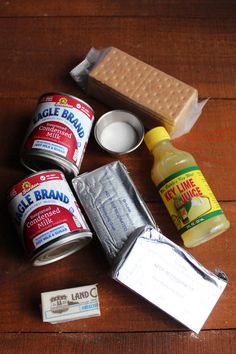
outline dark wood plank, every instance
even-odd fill
[[[24,5],[22,7],[22,1],[16,0],[13,3],[9,1],[2,1],[0,6],[1,16],[18,16],[16,17],[25,16],[110,16],[164,16],[177,18],[186,17],[197,17],[208,18],[217,17],[222,18],[235,16],[235,2],[232,0],[221,1],[207,0],[192,0],[190,4],[188,0],[168,0],[164,1],[156,0],[140,0],[137,4],[137,1],[133,0],[110,1],[106,0],[99,1],[93,0],[89,1],[83,0],[79,1],[73,0],[66,3],[62,0],[52,1],[42,0],[39,2],[33,2],[29,0],[24,1]]]
[[[56,353],[140,353],[211,354],[215,353],[234,354],[236,349],[236,308],[236,253],[235,232],[236,194],[235,190],[236,170],[234,163],[236,152],[235,136],[236,92],[236,46],[236,3],[232,0],[221,1],[205,0],[163,0],[89,1],[23,1],[16,0],[0,2],[0,28],[1,34],[0,55],[0,102],[1,106],[0,129],[0,187],[0,341],[1,353]],[[175,146],[192,153],[198,162],[231,223],[230,230],[213,240],[190,250],[191,254],[208,269],[220,268],[229,276],[229,283],[199,335],[195,335],[165,313],[110,278],[108,264],[96,236],[88,246],[70,257],[45,267],[34,268],[26,259],[21,245],[8,214],[5,197],[8,187],[28,174],[19,164],[19,151],[38,96],[45,91],[64,91],[86,100],[95,110],[97,118],[110,108],[83,94],[69,76],[69,70],[79,63],[92,45],[99,48],[110,46],[115,46],[197,88],[201,97],[212,97],[192,132],[174,141]],[[40,308],[40,292],[98,283],[101,311],[101,317],[53,325],[42,322]],[[165,235],[178,244],[182,244],[150,180],[151,156],[143,144],[136,152],[119,157],[127,167],[136,185]],[[81,169],[81,173],[113,161],[113,157],[99,149],[92,134]]]
[[[0,246],[0,309],[1,315],[0,332],[19,331],[28,332],[32,331],[49,332],[59,331],[68,332],[80,331],[95,332],[99,331],[106,332],[184,330],[183,326],[166,314],[129,290],[111,279],[109,275],[109,267],[96,236],[90,245],[73,255],[53,264],[42,267],[33,267],[26,261],[23,250],[6,210],[2,207],[0,223],[1,227]],[[193,256],[206,267],[212,271],[219,266],[229,277],[229,284],[204,326],[205,329],[233,328],[236,322],[236,269],[235,265],[236,253],[236,245],[234,241],[236,225],[232,222],[231,229],[213,240],[190,250]],[[40,292],[55,290],[89,284],[98,283],[101,306],[101,317],[89,319],[85,321],[76,321],[58,325],[47,324],[42,322],[40,310]],[[148,203],[149,207],[164,234],[178,244],[183,244],[177,236],[169,217],[163,207]],[[233,221],[236,210],[236,203],[223,203],[222,205],[229,219]]]
[[[71,354],[69,353],[111,354],[109,353],[118,354],[122,353],[151,354],[161,353],[164,354],[176,353],[187,354],[191,353],[200,354],[216,354],[214,353],[234,354],[236,346],[236,335],[234,330],[228,331],[209,331],[203,332],[198,336],[188,333],[132,333],[105,334],[101,333],[97,334],[75,333],[69,334],[27,334],[23,333],[9,334],[0,334],[1,354],[15,353],[22,354],[28,353],[41,354],[42,348],[46,354],[53,352]]]
[[[210,100],[204,110],[198,121],[190,133],[174,141],[175,146],[180,149],[188,151],[192,153],[213,190],[219,201],[229,201],[236,200],[236,192],[233,181],[236,181],[236,170],[233,163],[236,152],[236,146],[235,142],[236,134],[236,101],[232,100]],[[29,173],[19,165],[19,151],[27,130],[28,125],[35,109],[37,99],[18,98],[8,99],[0,99],[1,108],[0,139],[2,148],[0,152],[1,165],[0,170],[0,201],[3,200],[7,189],[19,180],[26,176]],[[158,195],[150,178],[150,171],[152,164],[152,158],[143,142],[141,147],[132,153],[120,157],[120,159],[127,167],[138,189],[145,200],[150,201],[158,201]],[[110,155],[98,147],[92,132],[88,146],[81,168],[81,173],[92,170],[112,161],[117,158]],[[86,100],[95,110],[97,118],[109,108],[98,103],[94,100],[86,97],[78,92],[78,96]]]
[[[234,18],[223,21],[196,19],[160,18],[162,19],[151,18],[147,21],[143,18],[111,18],[108,22],[106,18],[94,18],[83,17],[79,18],[53,18],[49,21],[45,18],[2,18],[0,24],[2,37],[1,38],[1,97],[36,97],[42,92],[55,89],[76,92],[76,87],[68,73],[84,56],[91,46],[100,48],[113,45],[170,74],[184,81],[197,88],[201,97],[212,96],[210,97],[236,98],[235,40],[236,24]],[[112,40],[109,36],[112,32]]]

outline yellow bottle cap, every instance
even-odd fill
[[[144,141],[147,147],[151,152],[152,150],[156,144],[164,140],[170,140],[170,137],[168,133],[164,127],[156,127],[147,132],[144,137]]]

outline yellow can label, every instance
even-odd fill
[[[217,215],[224,214],[214,195],[198,166],[193,166],[179,171],[173,174],[161,182],[157,187],[161,197],[174,223],[181,234],[204,221]]]

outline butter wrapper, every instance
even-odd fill
[[[90,172],[82,174],[74,178],[72,182],[76,193],[95,231],[99,239],[106,254],[108,261],[112,264],[119,252],[131,234],[138,228],[143,225],[150,224],[155,227],[156,224],[151,214],[136,188],[125,167],[121,162],[115,161]]]
[[[134,291],[176,319],[190,329],[198,334],[205,322],[225,288],[227,284],[227,278],[225,274],[219,271],[215,274],[209,271],[198,262],[187,252],[175,244],[154,228],[149,225],[138,230],[131,236],[118,256],[112,270],[112,277],[116,280]]]
[[[41,296],[42,312],[43,322],[58,323],[87,318],[91,317],[100,316],[100,310],[98,294],[97,289],[97,285],[95,284],[93,285],[85,286],[42,293]]]
[[[172,138],[178,137],[190,131],[192,127],[199,117],[205,104],[207,103],[207,99],[199,101],[198,96],[198,91],[189,85],[165,73],[114,47],[99,49],[91,48],[85,59],[70,72],[71,76],[86,93],[96,98],[107,105],[116,109],[122,109],[130,111],[139,117],[148,130],[161,124],[166,128]]]

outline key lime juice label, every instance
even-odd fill
[[[170,215],[180,234],[182,234],[186,231],[210,218],[224,213],[222,210],[198,166],[192,166],[179,171],[171,175],[160,183],[157,188],[162,199]]]

